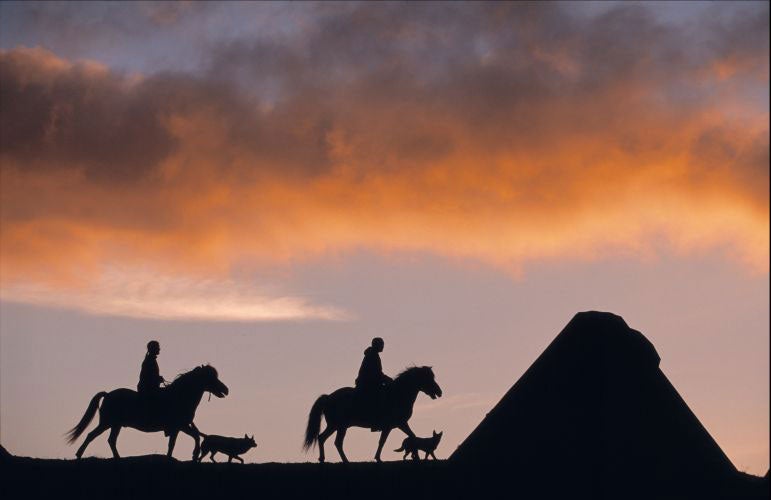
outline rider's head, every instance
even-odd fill
[[[147,350],[149,354],[157,356],[160,352],[160,345],[158,341],[154,340],[151,341],[147,343]]]
[[[378,352],[382,352],[384,348],[384,342],[382,338],[378,337],[374,338],[373,339],[371,345]]]

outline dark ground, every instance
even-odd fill
[[[768,479],[740,474],[731,485],[713,486],[695,491],[661,491],[654,495],[639,493],[647,489],[642,485],[617,485],[612,479],[599,486],[596,481],[577,481],[568,474],[550,473],[537,478],[521,478],[513,471],[505,477],[473,477],[449,461],[368,463],[330,464],[303,463],[291,464],[272,463],[260,464],[195,463],[178,461],[155,455],[123,458],[119,460],[88,458],[81,460],[51,460],[16,457],[0,461],[0,497],[4,499],[117,498],[168,499],[217,498],[346,499],[467,499],[484,498],[625,499],[629,498],[758,500],[769,498]]]

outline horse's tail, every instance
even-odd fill
[[[70,444],[74,443],[85,430],[91,422],[99,406],[99,400],[108,394],[103,391],[96,394],[92,399],[84,415],[78,424],[66,433],[68,443]]]
[[[324,413],[326,404],[329,398],[329,395],[321,395],[315,402],[310,410],[303,447],[303,450],[307,451],[317,444],[320,430],[321,418]]]

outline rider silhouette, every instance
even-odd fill
[[[160,352],[160,345],[158,341],[153,340],[147,343],[147,353],[141,367],[140,377],[137,389],[140,394],[147,395],[156,393],[160,388],[160,383],[166,382],[159,372],[159,367],[156,359]]]
[[[383,386],[393,380],[389,377],[382,372],[382,365],[379,354],[384,348],[384,342],[382,338],[376,337],[371,341],[371,346],[365,349],[364,356],[355,385],[364,406],[369,414],[373,415],[377,413],[377,406]],[[378,430],[374,426],[373,431]]]

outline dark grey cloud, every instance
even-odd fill
[[[550,150],[565,138],[600,136],[633,155],[659,147],[669,135],[661,125],[676,127],[700,120],[705,108],[714,107],[715,77],[710,75],[716,64],[735,64],[739,69],[736,78],[749,81],[768,70],[768,5],[755,6],[752,14],[734,15],[723,5],[709,12],[710,29],[664,24],[648,6],[619,4],[592,16],[579,16],[557,3],[397,3],[313,4],[306,9],[303,29],[281,36],[254,32],[211,43],[202,73],[157,72],[134,84],[124,74],[91,72],[77,64],[49,79],[28,79],[24,56],[9,52],[2,56],[2,154],[29,168],[81,168],[93,179],[123,180],[148,178],[180,145],[168,126],[170,118],[192,118],[202,113],[219,134],[220,151],[212,167],[227,176],[238,162],[240,175],[270,173],[304,176],[327,172],[339,160],[334,138],[340,138],[354,151],[346,160],[360,170],[414,168],[447,158],[464,139],[487,153]],[[161,9],[160,16],[174,23],[181,16],[205,15],[197,11]],[[750,84],[767,86],[767,78]]]
[[[0,138],[3,158],[14,160],[28,169],[82,167],[88,176],[97,179],[125,180],[140,176],[152,169],[174,149],[174,140],[162,122],[165,106],[162,93],[154,92],[151,86],[144,84],[130,86],[118,76],[77,65],[65,70],[41,74],[37,64],[46,64],[32,52],[3,54],[0,58],[0,101],[3,111],[0,115]]]

